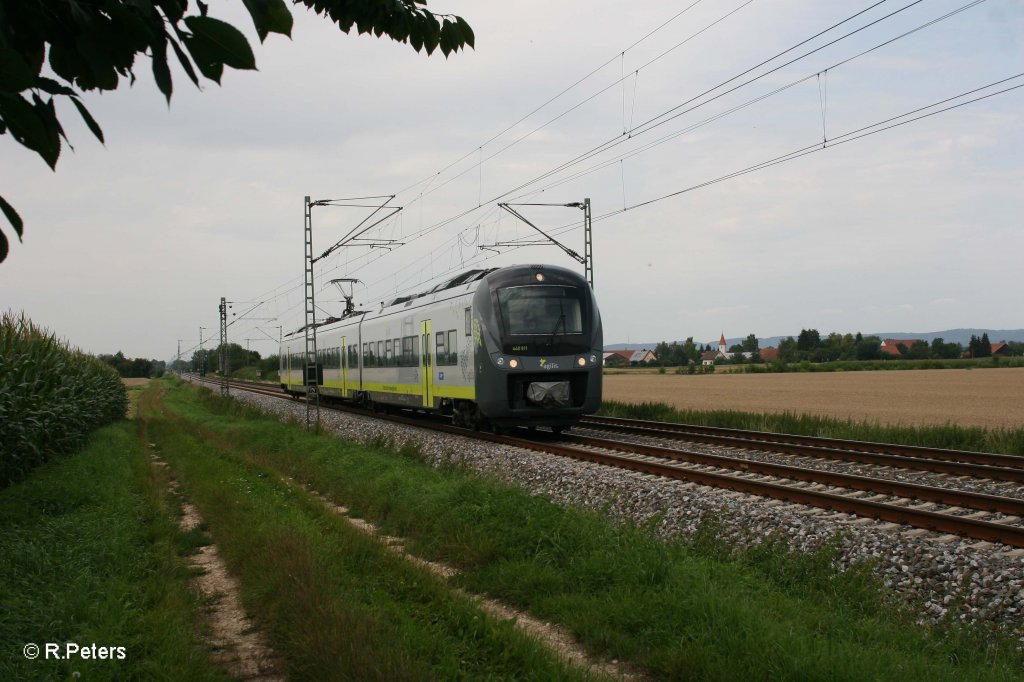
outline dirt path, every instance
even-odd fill
[[[235,679],[262,682],[282,682],[287,678],[279,672],[284,667],[252,620],[245,612],[240,600],[238,583],[230,574],[215,544],[202,546],[197,553],[189,557],[189,563],[198,572],[191,582],[206,605],[204,638],[211,651],[211,660],[223,666]],[[189,501],[182,501],[182,518],[178,522],[182,531],[189,532],[201,526],[202,518],[197,509]],[[169,477],[168,465],[155,455],[151,455],[154,466],[162,468]],[[174,478],[168,478],[168,489],[177,494],[180,488]]]
[[[661,402],[683,409],[706,410],[732,410],[761,413],[791,412],[885,424],[922,425],[941,425],[949,423],[964,426],[1024,428],[1024,368],[970,369],[844,372],[828,373],[675,375],[641,375],[615,374],[604,377],[604,399],[622,402]]]

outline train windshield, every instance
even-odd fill
[[[497,289],[497,294],[502,321],[506,334],[513,335],[562,335],[583,333],[583,323],[582,308],[579,289],[574,287],[539,285],[523,286]]]

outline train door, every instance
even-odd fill
[[[433,379],[433,362],[431,356],[431,345],[432,332],[431,320],[423,320],[421,323],[421,358],[420,362],[422,373],[422,381],[423,407],[432,407]]]
[[[347,342],[345,336],[342,335],[340,345],[340,364],[341,396],[347,398],[348,396],[347,387],[348,375]]]

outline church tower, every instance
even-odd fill
[[[722,354],[726,354],[726,340],[722,332],[719,343],[719,350]]]

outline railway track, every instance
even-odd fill
[[[609,435],[565,435],[559,438],[542,439],[474,432],[446,424],[390,414],[384,418],[401,423],[635,471],[821,508],[837,514],[876,519],[941,533],[952,539],[959,536],[1024,548],[1024,498],[975,492],[952,486],[967,479],[1001,482],[1005,486],[1024,481],[1024,460],[1010,456],[960,452],[825,439],[593,417],[584,420],[580,427]],[[686,447],[687,442],[782,453],[800,460],[807,458],[842,460],[893,470],[938,472],[950,478],[944,487],[904,482],[885,477],[849,474],[810,467],[753,460],[747,457],[701,452]],[[277,387],[231,382],[234,387],[286,398]],[[345,411],[371,412],[345,407]],[[661,443],[641,442],[655,438]]]
[[[863,463],[1015,482],[1024,482],[1024,457],[1001,454],[964,451],[806,436],[730,429],[692,425],[592,416],[584,419],[579,425],[587,429],[722,446],[775,452],[793,455]]]

